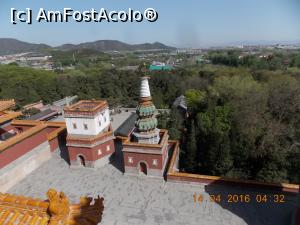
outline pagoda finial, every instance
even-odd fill
[[[148,80],[151,78],[147,76],[143,76],[141,79],[140,97],[141,98],[147,98],[151,97],[151,93],[150,91],[149,84]]]

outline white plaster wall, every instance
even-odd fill
[[[107,127],[110,123],[110,118],[109,111],[107,108],[106,110],[99,114],[97,116],[95,119],[96,127],[95,125],[96,130],[96,134],[97,134],[103,131],[103,129]],[[99,126],[99,121],[101,122],[101,126]],[[106,120],[104,119],[105,117],[106,119]]]
[[[107,127],[109,125],[110,121],[109,110],[107,109],[98,114],[93,118],[65,118],[66,121],[67,131],[69,134],[86,135],[96,135],[103,131],[103,129]],[[84,129],[84,124],[87,124],[88,128],[88,130]],[[76,129],[74,129],[73,124],[75,123],[77,127]],[[101,124],[100,126],[99,122],[100,120]],[[106,116],[106,122],[105,119],[104,119]]]

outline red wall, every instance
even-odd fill
[[[53,132],[53,131],[58,129],[58,127],[47,127],[46,129],[47,133],[49,133]]]
[[[173,176],[168,174],[167,176],[167,180],[181,181],[186,182],[193,182],[201,184],[209,184],[214,183],[217,181],[206,179],[194,178],[182,176]]]
[[[62,131],[64,132],[58,133],[56,137],[48,141],[49,143],[51,152],[52,152],[59,148],[60,143],[60,139],[61,141],[66,139],[66,131]],[[47,130],[47,133],[52,132],[52,130]],[[63,141],[64,143],[66,142],[64,141]]]
[[[104,143],[100,145],[96,146],[92,148],[78,147],[68,146],[68,150],[70,159],[72,161],[76,161],[78,155],[83,155],[86,161],[94,161],[103,157],[110,154],[114,153],[115,149],[114,144],[114,140],[110,140],[110,141]],[[108,151],[106,151],[106,147],[109,145],[110,146],[110,150]],[[98,150],[101,149],[102,153],[101,155],[98,155]]]
[[[124,158],[124,162],[125,166],[132,167],[137,167],[139,162],[142,161],[146,162],[149,168],[152,169],[162,169],[163,165],[163,159],[162,155],[154,154],[132,153],[134,152],[123,152]],[[153,165],[153,159],[157,159],[158,163],[157,167]],[[132,157],[133,161],[133,163],[129,163],[128,161],[128,157]]]
[[[261,184],[255,183],[248,183],[241,181],[242,182],[237,181],[221,180],[216,180],[201,178],[196,178],[184,176],[185,175],[179,176],[175,176],[168,174],[167,175],[167,181],[189,182],[209,185],[216,185],[214,184],[220,185],[218,184],[225,185],[229,185],[243,187],[243,186],[248,188],[250,187],[254,188],[258,188],[260,191],[263,186],[269,190],[273,190],[287,192],[293,193],[297,193],[300,191],[291,188],[279,187],[275,186],[271,186],[266,183],[267,184],[259,183]]]
[[[59,146],[58,136],[53,139],[49,141],[50,148],[51,152],[55,151]]]
[[[41,144],[46,141],[47,141],[46,134],[46,129],[43,130],[21,141],[7,149],[6,149],[0,153],[0,168],[2,168],[7,165],[11,162],[30,151],[37,146]]]

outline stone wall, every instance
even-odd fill
[[[0,170],[0,192],[6,192],[13,186],[19,182],[23,179],[29,174],[51,158],[50,146],[49,146],[48,142],[44,142],[36,147],[26,154],[23,155],[16,160],[12,162],[8,165]]]

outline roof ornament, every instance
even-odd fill
[[[95,198],[82,196],[79,204],[70,204],[68,197],[63,192],[59,192],[51,188],[47,193],[48,199],[44,201],[27,197],[0,193],[0,212],[3,212],[8,217],[2,217],[0,220],[0,224],[10,224],[12,225],[17,224],[30,225],[34,224],[53,225],[96,225],[101,222],[104,208],[104,199],[99,197]]]

